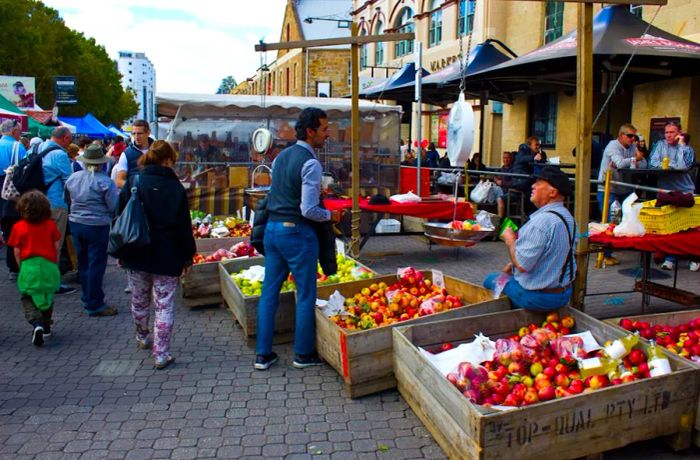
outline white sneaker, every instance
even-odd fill
[[[697,262],[691,261],[689,265],[689,270],[694,272],[698,272],[700,269],[700,262]]]
[[[126,292],[127,294],[132,292],[131,288],[127,286],[124,290],[125,294]]]
[[[661,265],[661,269],[671,271],[674,269],[674,263],[671,261],[665,260]]]

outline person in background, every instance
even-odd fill
[[[153,141],[150,137],[150,125],[146,120],[136,119],[132,125],[132,134],[133,142],[124,151],[120,157],[114,169],[116,169],[115,178],[115,182],[118,188],[122,188],[129,177],[138,174],[138,161],[148,150]]]
[[[604,150],[599,169],[598,180],[602,182],[597,189],[597,199],[601,214],[603,214],[605,182],[607,171],[612,170],[612,181],[622,181],[622,177],[618,171],[619,168],[629,168],[634,160],[638,168],[647,168],[647,162],[642,153],[637,148],[637,130],[632,124],[626,123],[619,127],[617,138],[610,141]],[[611,184],[608,200],[608,212],[607,221],[610,222],[610,211],[612,203],[617,200],[621,204],[630,192],[629,188]],[[611,251],[604,251],[604,266],[611,266],[618,265],[619,261],[613,255]]]
[[[36,190],[30,190],[22,195],[16,204],[21,219],[15,226],[7,245],[13,248],[14,256],[21,266],[17,282],[25,317],[33,328],[32,343],[36,346],[43,346],[44,338],[51,334],[53,306],[53,298],[60,284],[60,274],[57,264],[61,235],[52,216],[51,204],[44,194]]]
[[[415,152],[411,149],[406,152],[404,160],[401,163],[402,166],[416,166],[416,157]]]
[[[439,160],[439,153],[437,152],[435,144],[431,142],[428,147],[426,154],[425,162],[426,162],[425,166],[432,168],[437,168]]]
[[[82,136],[78,139],[77,144],[79,148],[79,154],[80,156],[84,152],[86,147],[92,142],[90,138],[86,136]]]
[[[64,243],[68,219],[68,206],[64,196],[66,182],[72,172],[71,163],[66,151],[72,140],[72,134],[67,127],[59,126],[52,131],[51,137],[47,142],[43,143],[39,153],[43,155],[43,168],[44,180],[47,187],[46,195],[51,203],[52,216],[61,234],[59,249],[59,253]],[[76,291],[76,289],[62,284],[56,294],[68,294]]]
[[[506,216],[505,201],[505,196],[512,182],[512,177],[508,176],[497,176],[493,179],[496,185],[493,189],[494,196],[496,197],[497,209],[498,215],[502,219]],[[513,163],[513,152],[508,151],[504,151],[502,157],[502,167],[498,169],[501,172],[509,173],[512,171]]]
[[[73,172],[75,172],[83,170],[83,166],[80,162],[75,160],[79,157],[80,149],[78,145],[72,143],[66,148],[66,152],[71,162],[71,168]]]
[[[33,137],[30,141],[30,146],[27,152],[29,154],[37,153],[41,145],[44,141],[39,137]]]
[[[665,125],[664,139],[657,142],[653,147],[649,162],[651,168],[658,169],[672,169],[689,170],[695,163],[695,153],[693,149],[687,142],[689,138],[681,130],[680,123],[670,122]],[[695,184],[689,171],[684,173],[661,175],[658,179],[658,188],[694,194]],[[660,267],[665,270],[674,270],[676,258],[668,255]]]
[[[439,159],[438,166],[440,168],[451,168],[451,163],[446,150],[445,150],[445,154]]]
[[[545,166],[535,178],[530,199],[538,209],[519,230],[517,235],[508,227],[501,236],[508,249],[510,261],[501,272],[490,273],[484,280],[484,287],[494,290],[500,282],[503,288],[502,292],[509,297],[515,307],[541,311],[555,310],[564,306],[569,302],[576,271],[575,250],[577,236],[575,221],[564,205],[565,197],[572,194],[572,187],[567,175],[555,166]]]
[[[401,139],[400,142],[400,162],[404,161],[409,148],[409,147],[404,140],[405,139]]]
[[[118,201],[118,191],[115,185],[103,170],[103,166],[108,160],[100,146],[91,143],[75,162],[84,165],[84,169],[71,175],[66,184],[66,189],[70,195],[71,203],[69,219],[71,233],[77,254],[79,275],[82,292],[82,300],[85,311],[90,317],[99,317],[112,316],[118,313],[117,309],[106,304],[102,285],[107,263],[107,250],[110,226]]]
[[[178,154],[168,142],[157,139],[139,161],[143,172],[129,177],[119,196],[119,214],[123,211],[131,196],[131,188],[135,187],[142,203],[146,219],[149,224],[150,245],[120,255],[121,265],[127,270],[132,290],[131,309],[136,332],[136,345],[142,349],[152,348],[155,369],[163,369],[175,361],[170,351],[175,300],[179,277],[187,274],[191,267],[196,250],[194,238],[192,234],[187,193],[173,170]],[[149,312],[151,301],[155,304],[155,317],[152,337],[149,330]]]
[[[340,211],[327,211],[322,206],[320,200],[322,168],[314,149],[322,148],[328,136],[328,117],[322,109],[310,107],[302,110],[295,126],[297,143],[283,150],[273,162],[271,188],[267,196],[268,221],[266,225],[263,240],[265,252],[265,277],[258,307],[255,370],[266,370],[278,360],[278,356],[272,350],[276,314],[279,304],[279,296],[282,285],[291,271],[297,286],[297,295],[293,366],[299,369],[322,364],[316,349],[316,332],[314,316],[317,287],[316,275],[319,256],[319,244],[317,234],[310,222],[340,222]]]
[[[30,140],[29,138],[25,136],[21,136],[20,140],[19,140],[22,145],[24,146],[25,150],[28,150],[30,147]]]
[[[7,176],[5,170],[11,165],[15,165],[23,158],[27,155],[25,148],[19,141],[21,133],[21,123],[16,120],[5,120],[0,125],[0,132],[2,136],[0,139],[0,190]],[[16,202],[0,198],[0,240],[9,241],[11,237],[13,227],[19,220],[19,215],[16,209]],[[8,276],[10,280],[16,280],[19,272],[19,266],[14,256],[13,248],[8,243],[6,258],[6,264],[9,272]]]

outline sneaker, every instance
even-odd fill
[[[51,326],[49,325],[47,325],[43,327],[44,331],[43,334],[44,338],[51,336]]]
[[[149,338],[148,337],[144,338],[143,339],[137,336],[135,338],[137,343],[137,347],[140,349],[147,350],[151,348],[152,344]]]
[[[10,272],[8,276],[8,279],[11,281],[16,281],[18,277],[18,273],[16,272]]]
[[[166,368],[167,367],[171,364],[175,362],[175,358],[171,355],[168,355],[167,357],[159,359],[156,359],[154,365],[155,369],[161,370]]]
[[[661,269],[669,271],[672,271],[674,268],[674,262],[667,260],[661,264]]]
[[[278,361],[278,355],[272,351],[269,355],[257,355],[255,360],[254,367],[257,370],[268,370],[272,365]]]
[[[32,344],[38,347],[42,346],[44,342],[44,330],[42,326],[35,326],[33,333],[32,342]]]
[[[689,265],[689,270],[695,272],[696,272],[700,271],[700,262],[697,262],[691,261]]]
[[[58,289],[55,293],[55,295],[59,295],[70,294],[76,292],[77,289],[73,287],[68,286],[61,284]]]
[[[308,367],[320,365],[324,364],[324,361],[319,357],[317,353],[314,353],[309,355],[302,355],[296,354],[293,362],[293,366],[299,369],[303,369]]]
[[[109,306],[98,312],[91,313],[90,312],[88,316],[93,317],[104,317],[113,316],[118,314],[118,310],[113,307]]]
[[[125,291],[123,292],[128,294],[132,292],[131,288],[127,286],[124,290]]]
[[[609,256],[604,258],[604,265],[607,266],[613,266],[618,265],[620,264],[619,260],[612,256]]]

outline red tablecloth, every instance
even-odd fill
[[[666,235],[646,235],[642,237],[616,237],[600,234],[591,236],[589,240],[592,243],[602,244],[617,249],[633,249],[641,251],[657,252],[669,255],[687,256],[700,258],[700,228],[674,234]]]
[[[360,198],[360,209],[364,211],[402,215],[430,219],[436,219],[450,221],[453,219],[454,207],[454,203],[451,201],[408,203],[400,203],[392,201],[390,205],[370,205],[367,199]],[[348,209],[352,207],[352,199],[324,199],[324,205],[330,210]],[[458,202],[456,219],[460,220],[473,219],[474,215],[471,205],[466,202]]]

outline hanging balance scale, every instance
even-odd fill
[[[465,100],[464,94],[462,91],[457,100],[453,105],[449,113],[447,132],[447,153],[451,164],[459,166],[462,165],[468,161],[472,151],[474,140],[474,113],[471,104]]]

